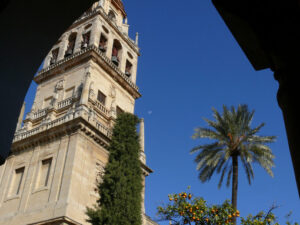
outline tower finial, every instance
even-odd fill
[[[138,45],[139,37],[139,33],[137,31],[136,34],[135,44]]]

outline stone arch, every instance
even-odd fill
[[[122,59],[122,50],[123,52],[122,46],[119,40],[115,39],[114,39],[113,43],[112,52],[112,57],[111,59],[113,63],[117,66],[119,66],[120,63]]]
[[[74,53],[75,45],[77,37],[77,32],[74,32],[70,34],[68,40],[68,45],[65,55],[65,57],[72,55]]]
[[[111,9],[108,14],[108,17],[111,21],[116,22],[116,15],[115,14]]]

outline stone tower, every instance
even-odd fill
[[[108,159],[109,154],[106,149],[111,137],[111,131],[118,113],[125,111],[133,113],[136,99],[141,96],[136,85],[137,63],[139,54],[138,41],[138,35],[135,41],[131,40],[128,35],[127,17],[121,0],[102,0],[97,2],[72,24],[54,45],[45,59],[43,68],[34,79],[38,85],[32,109],[27,115],[21,127],[22,118],[19,121],[11,149],[11,155],[0,169],[0,225],[86,225],[85,207],[94,205],[98,197],[96,185]],[[144,150],[141,154],[141,159],[145,176],[152,172],[146,165]],[[156,224],[144,215],[143,224]],[[140,129],[143,136],[144,130],[143,121]],[[144,138],[142,135],[141,143],[144,147]]]

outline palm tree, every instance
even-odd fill
[[[273,177],[273,173],[271,169],[274,165],[274,156],[270,148],[265,144],[274,142],[276,137],[274,136],[258,136],[257,134],[264,125],[263,123],[254,128],[250,127],[253,117],[255,111],[249,112],[247,105],[239,105],[237,110],[232,106],[230,111],[226,106],[223,106],[223,114],[221,115],[217,110],[213,108],[214,116],[215,121],[204,119],[211,128],[197,128],[193,136],[193,139],[202,138],[208,138],[214,140],[214,142],[207,144],[198,146],[192,149],[191,153],[198,153],[195,159],[199,173],[199,179],[203,182],[209,181],[215,171],[222,174],[218,186],[220,188],[223,182],[225,176],[227,176],[227,186],[229,186],[232,176],[232,206],[237,209],[238,176],[238,169],[239,159],[241,161],[247,176],[249,184],[254,177],[252,162],[256,162],[264,168],[269,175]],[[236,224],[236,218],[234,217],[234,224]]]

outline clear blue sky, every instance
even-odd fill
[[[286,214],[293,210],[292,220],[300,221],[300,205],[282,116],[276,100],[278,85],[270,70],[258,71],[254,70],[214,7],[210,0],[194,0],[185,2],[166,0],[161,1],[155,0],[124,0],[130,26],[130,36],[134,39],[136,31],[140,33],[139,45],[141,49],[138,68],[138,84],[143,97],[136,102],[136,115],[145,118],[147,163],[155,171],[147,178],[146,189],[146,210],[148,215],[155,219],[157,205],[168,201],[167,194],[184,191],[190,185],[194,194],[203,197],[210,203],[219,203],[231,198],[231,189],[224,186],[219,190],[217,186],[219,179],[218,175],[213,176],[210,182],[202,184],[197,177],[196,165],[193,161],[195,155],[190,155],[189,151],[192,147],[206,142],[190,139],[196,126],[206,126],[203,117],[212,119],[212,106],[221,111],[223,104],[228,105],[248,104],[250,108],[256,110],[253,126],[265,121],[266,125],[262,130],[261,135],[275,135],[279,138],[271,147],[276,157],[273,179],[260,166],[254,165],[255,178],[253,184],[249,186],[242,167],[240,168],[238,202],[238,206],[242,217],[250,213],[254,214],[261,210],[267,210],[274,202],[281,207],[274,212],[280,217],[279,222],[284,224]],[[34,96],[35,86],[33,84],[26,98],[28,111]]]

